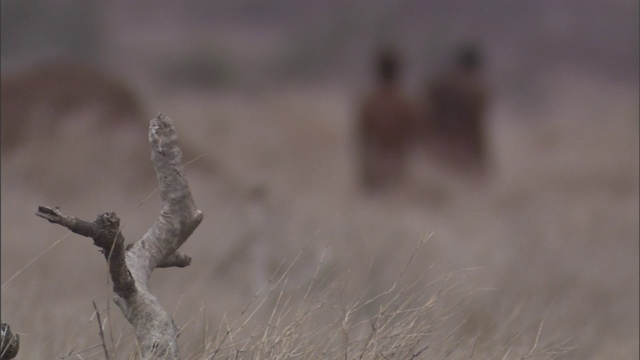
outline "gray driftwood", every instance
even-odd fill
[[[151,146],[151,159],[157,176],[163,207],[157,220],[140,240],[125,247],[124,238],[119,229],[120,219],[112,212],[100,214],[94,222],[88,222],[62,213],[59,208],[40,206],[36,215],[49,221],[66,227],[73,232],[93,239],[95,245],[99,247],[107,260],[110,276],[113,282],[114,301],[119,306],[127,320],[135,327],[137,339],[142,359],[179,359],[178,350],[176,341],[179,330],[168,313],[160,304],[157,298],[149,292],[149,282],[153,269],[160,267],[184,267],[190,265],[191,257],[177,251],[201,222],[202,214],[196,207],[182,169],[181,151],[177,145],[177,136],[172,120],[160,114],[150,123],[149,138]]]

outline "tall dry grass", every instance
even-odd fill
[[[493,180],[483,188],[427,166],[416,157],[412,176],[398,192],[369,198],[356,191],[350,145],[354,95],[340,87],[313,86],[275,89],[260,95],[240,93],[188,93],[150,100],[176,120],[180,140],[210,152],[203,160],[221,165],[213,175],[186,168],[196,203],[206,218],[182,249],[194,255],[192,267],[156,271],[151,288],[183,330],[178,344],[187,359],[343,358],[356,359],[523,358],[533,349],[530,357],[571,359],[638,358],[638,90],[582,74],[565,73],[549,81],[554,100],[541,104],[534,115],[499,96],[492,111],[491,133],[497,168]],[[129,188],[129,181],[147,162],[128,155],[137,145],[125,130],[106,136],[77,136],[61,131],[41,142],[24,144],[23,151],[2,158],[2,252],[1,257],[2,318],[21,334],[23,359],[69,358],[98,359],[104,356],[91,300],[95,300],[104,322],[107,348],[120,360],[136,352],[132,330],[112,303],[105,264],[88,241],[42,221],[33,214],[39,205],[59,205],[68,212],[87,219],[105,211],[115,211],[123,218],[125,239],[138,239],[155,218],[160,205],[151,183]],[[92,161],[106,151],[123,160],[97,167]],[[270,192],[256,197],[252,190],[259,183],[267,186]],[[64,161],[72,153],[76,164]]]

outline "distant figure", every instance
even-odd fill
[[[360,180],[366,189],[371,190],[388,186],[400,180],[404,176],[406,158],[409,148],[413,123],[414,113],[410,102],[401,89],[399,82],[400,59],[395,52],[388,50],[381,50],[375,58],[375,74],[377,82],[376,88],[364,100],[360,109],[357,125],[357,136],[360,166]]]
[[[487,90],[482,72],[482,59],[479,49],[472,45],[460,47],[450,68],[438,76],[427,85],[426,102],[428,111],[423,120],[423,138],[432,154],[439,160],[462,169],[485,173],[487,164],[487,152],[485,134],[485,123],[487,96]]]

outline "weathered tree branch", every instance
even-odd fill
[[[177,267],[181,268],[190,265],[191,261],[191,257],[189,255],[181,253],[177,251],[175,253],[170,255],[162,261],[157,265],[158,268]]]
[[[202,220],[202,213],[196,208],[182,170],[181,151],[177,145],[177,136],[172,120],[160,114],[150,123],[149,138],[151,146],[151,159],[157,175],[163,207],[157,220],[141,239],[125,248],[124,238],[119,230],[119,219],[114,212],[100,215],[91,223],[64,214],[57,208],[39,207],[37,215],[49,221],[66,227],[75,233],[92,238],[95,245],[101,248],[108,262],[110,274],[114,284],[114,300],[130,323],[135,327],[141,355],[143,359],[179,359],[176,341],[178,330],[171,317],[162,307],[155,296],[150,293],[148,286],[152,271],[159,267],[184,267],[190,265],[191,259],[188,255],[177,252],[179,248],[193,232]]]
[[[125,262],[124,238],[119,231],[119,219],[115,213],[106,213],[99,215],[97,219],[92,223],[64,214],[57,208],[52,208],[40,206],[36,215],[45,219],[52,223],[59,224],[66,227],[73,232],[93,239],[96,246],[100,247],[108,262],[110,274],[114,284],[114,292],[122,297],[127,298],[136,292],[136,287]]]

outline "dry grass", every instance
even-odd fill
[[[188,94],[149,101],[176,120],[181,140],[211,151],[202,161],[216,161],[220,169],[215,175],[187,170],[196,203],[206,218],[182,249],[195,256],[191,267],[156,271],[151,288],[183,329],[179,342],[184,359],[441,359],[492,358],[629,359],[638,358],[638,125],[637,90],[578,75],[566,82],[551,83],[556,100],[533,117],[499,97],[493,112],[492,135],[497,161],[496,177],[481,190],[445,173],[417,168],[413,177],[399,192],[368,199],[355,191],[350,153],[350,122],[353,96],[340,88],[312,87],[275,90],[259,96],[242,94]],[[92,299],[101,312],[107,347],[116,359],[128,359],[135,349],[133,331],[110,300],[110,287],[104,262],[88,241],[42,221],[33,214],[39,205],[55,205],[87,219],[105,211],[115,211],[123,218],[125,239],[138,239],[155,217],[160,205],[150,183],[134,190],[127,182],[146,166],[126,154],[136,147],[124,131],[116,147],[111,138],[56,134],[43,143],[25,145],[23,152],[2,158],[2,318],[21,334],[23,359],[100,359],[104,357]],[[104,151],[121,152],[122,162],[99,167],[90,162]],[[262,201],[248,194],[256,183],[266,183],[271,191]]]

